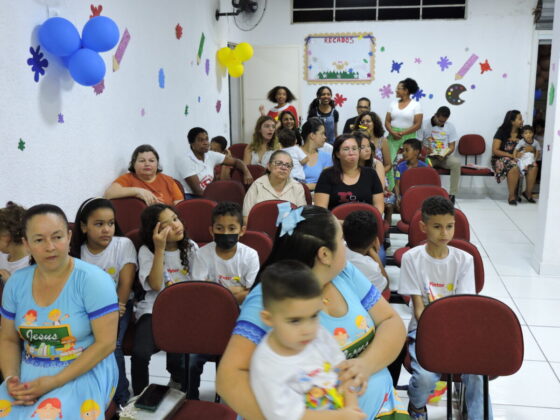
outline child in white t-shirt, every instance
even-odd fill
[[[366,277],[379,291],[380,293],[384,291],[387,286],[387,281],[388,277],[377,251],[380,245],[377,233],[377,222],[373,213],[366,211],[354,211],[347,216],[343,223],[343,231],[346,244],[346,259],[357,267]]]
[[[26,209],[12,202],[8,202],[5,208],[0,209],[0,282],[6,283],[13,272],[17,270],[28,266],[30,262],[29,256],[23,243],[23,228],[22,219]]]
[[[542,150],[540,145],[534,138],[534,132],[532,127],[528,125],[522,126],[521,133],[523,138],[517,144],[514,151],[514,157],[518,159],[518,166],[521,173],[525,175],[530,167],[531,167],[537,164],[540,159]]]
[[[359,409],[357,395],[353,390],[350,383],[339,384],[336,366],[346,359],[334,339],[319,323],[319,313],[322,309],[322,288],[311,270],[301,262],[290,260],[284,260],[271,265],[261,273],[263,303],[264,309],[261,313],[262,321],[272,328],[258,345],[252,357],[249,373],[251,387],[266,420],[303,420],[311,417],[315,419],[365,419],[365,414]]]
[[[419,226],[427,237],[427,243],[413,248],[403,255],[400,276],[399,293],[403,295],[411,295],[414,313],[409,325],[409,336],[411,340],[409,347],[413,372],[410,380],[408,392],[410,401],[409,412],[412,419],[427,419],[426,403],[440,377],[439,373],[430,372],[421,367],[416,359],[415,345],[417,322],[426,306],[437,299],[454,294],[475,294],[474,265],[472,256],[464,251],[447,245],[453,237],[455,225],[454,206],[448,199],[440,196],[434,196],[425,200],[422,206],[422,219]],[[466,391],[466,402],[470,420],[479,420],[483,418],[483,388],[482,377],[477,375],[461,375]]]
[[[302,166],[308,163],[309,158],[306,154],[296,143],[297,138],[295,132],[287,128],[283,128],[277,131],[277,135],[279,140],[282,145],[284,151],[288,153],[292,157],[293,165],[291,173],[292,178],[300,182],[305,182],[305,174]]]
[[[130,239],[123,236],[121,231],[116,222],[115,210],[110,200],[103,198],[90,198],[82,203],[77,212],[71,242],[70,254],[75,257],[99,267],[109,274],[115,282],[119,303],[119,321],[115,355],[119,371],[119,379],[114,398],[117,405],[125,406],[130,396],[129,389],[129,384],[126,374],[122,343],[132,315],[131,291],[137,269],[137,254],[134,245]]]
[[[134,395],[139,395],[149,382],[149,364],[152,354],[158,351],[152,335],[152,311],[155,300],[161,291],[175,283],[192,280],[191,272],[193,265],[194,256],[198,248],[197,244],[188,238],[183,224],[175,210],[170,206],[163,204],[155,204],[144,209],[141,215],[141,225],[140,234],[143,244],[138,253],[139,271],[139,281],[145,292],[144,299],[136,303],[135,312],[137,321],[131,360],[131,368],[132,384]],[[185,364],[183,355],[168,353],[166,367],[171,376],[170,385],[174,387],[183,386]],[[170,319],[169,323],[181,323],[179,319]]]
[[[244,235],[246,228],[243,224],[243,219],[241,209],[237,203],[229,202],[221,202],[212,210],[212,225],[209,230],[215,241],[204,246],[197,252],[194,263],[193,280],[206,280],[216,282],[229,289],[240,305],[244,300],[254,282],[260,267],[258,253],[250,247],[238,242],[239,238]],[[197,400],[199,396],[200,377],[202,373],[205,362],[213,358],[203,354],[189,354],[189,377],[187,394],[188,398]]]

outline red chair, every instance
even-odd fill
[[[484,270],[484,266],[482,258],[478,249],[475,245],[467,241],[460,239],[452,239],[448,245],[462,250],[472,255],[474,262],[475,290],[478,295],[482,290],[484,286],[485,278]]]
[[[227,201],[236,203],[243,207],[243,202],[246,191],[243,185],[239,182],[231,180],[223,180],[221,181],[215,181],[209,184],[204,191],[203,198],[215,201],[216,203]]]
[[[223,354],[229,340],[239,312],[239,306],[230,291],[217,283],[192,281],[178,283],[168,287],[161,291],[154,303],[152,318],[152,327],[155,345],[162,350],[171,353],[190,354],[207,354],[219,357]],[[211,402],[194,400],[186,400],[171,419],[178,420],[210,419],[217,420],[236,420],[236,413],[225,405]],[[177,322],[181,322],[180,335],[177,329]]]
[[[415,213],[411,221],[408,234],[408,243],[406,247],[403,247],[396,250],[393,255],[396,265],[400,267],[402,259],[402,255],[410,249],[426,241],[426,234],[421,231],[419,223],[422,217],[421,209],[418,209]],[[461,239],[466,241],[470,241],[470,227],[466,215],[460,210],[455,208],[455,230],[453,239]]]
[[[344,203],[346,204],[339,205],[332,209],[332,213],[336,218],[340,220],[344,220],[349,214],[355,211],[367,211],[373,213],[376,219],[377,225],[377,234],[379,239],[379,243],[383,244],[385,233],[385,227],[383,219],[377,208],[369,204],[365,203]]]
[[[434,168],[428,167],[423,167],[419,168],[411,168],[406,170],[402,175],[399,182],[399,190],[402,197],[412,186],[423,185],[433,185],[441,187],[441,181],[439,173]]]
[[[483,375],[484,387],[484,419],[489,419],[488,377],[512,375],[519,370],[523,362],[524,348],[522,331],[519,321],[513,311],[505,304],[493,298],[473,295],[455,295],[436,300],[426,307],[418,322],[416,342],[416,351],[419,363],[427,370],[447,374],[447,418],[452,420],[452,376],[459,374]]]
[[[302,184],[304,191],[306,201],[307,205],[312,205],[313,203],[312,195],[311,192],[305,183],[302,182],[301,184]]]
[[[254,180],[258,179],[266,173],[266,168],[259,165],[247,165],[253,179]],[[233,169],[231,173],[231,179],[239,182],[243,184],[243,173],[237,169]],[[245,185],[245,188],[248,189],[250,185]]]
[[[205,199],[201,198],[182,201],[175,207],[187,231],[189,238],[201,246],[213,241],[213,239],[209,231],[209,227],[211,226],[211,215],[212,211],[217,204],[215,201]]]
[[[175,179],[174,180],[175,182],[181,192],[183,197],[185,196],[185,190],[183,186],[179,180]]]
[[[140,227],[140,216],[142,212],[147,206],[144,201],[133,197],[126,197],[124,198],[110,199],[115,209],[116,222],[117,222],[122,232],[125,234],[135,229]]]
[[[449,195],[443,188],[433,185],[418,185],[410,188],[403,196],[401,202],[401,219],[397,224],[397,229],[403,233],[408,233],[411,220],[416,210],[420,209],[425,199],[429,197],[438,195],[449,199]]]
[[[478,156],[480,156],[486,151],[486,144],[484,139],[482,136],[475,134],[469,134],[461,136],[458,146],[458,151],[460,154],[465,156],[465,163],[461,170],[461,175],[478,176],[493,176],[493,171],[489,168],[476,168],[467,166],[469,156],[474,156],[474,164],[478,166]]]
[[[278,210],[277,205],[286,201],[278,200],[268,200],[255,204],[248,214],[247,229],[248,230],[266,233],[270,238],[275,239],[276,229],[277,231],[276,222],[278,215]],[[292,202],[291,205],[292,209],[297,208]]]
[[[256,250],[259,256],[259,262],[261,267],[267,259],[270,254],[272,250],[273,244],[272,239],[266,234],[262,232],[252,231],[247,230],[244,235],[240,238],[240,242]]]
[[[233,157],[238,159],[243,160],[245,148],[248,146],[246,143],[237,143],[239,144],[234,144],[230,146],[229,150],[232,156]]]

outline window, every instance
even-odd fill
[[[457,19],[466,19],[466,0],[293,0],[292,23],[327,22],[360,21],[405,20]]]

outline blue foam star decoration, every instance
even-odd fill
[[[39,82],[39,76],[45,74],[45,70],[48,66],[48,60],[42,57],[45,55],[40,51],[40,46],[39,44],[35,50],[33,47],[28,48],[32,56],[27,60],[27,64],[31,66],[31,71],[35,72],[34,73],[34,78],[35,82]]]
[[[278,215],[276,223],[276,227],[281,225],[281,231],[279,236],[282,236],[286,234],[292,235],[295,228],[299,222],[305,220],[305,218],[301,216],[303,210],[303,206],[292,210],[290,202],[285,202],[277,204],[278,211]]]

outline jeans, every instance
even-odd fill
[[[152,314],[144,314],[137,322],[133,350],[131,360],[131,370],[133,393],[136,395],[140,394],[145,387],[149,384],[149,363],[152,355],[160,350],[155,345],[152,332]],[[182,388],[184,388],[185,369],[184,354],[167,353],[166,368],[171,375],[171,380],[182,384]]]
[[[426,405],[429,395],[432,394],[435,388],[436,382],[440,380],[441,374],[428,371],[421,367],[417,360],[415,350],[415,340],[409,344],[409,351],[413,373],[410,379],[408,393],[410,401],[415,408],[421,408]],[[473,375],[463,374],[461,378],[465,388],[465,396],[467,407],[469,420],[482,420],[484,416],[483,379],[481,375]],[[491,401],[489,401],[489,419],[492,420],[493,418]],[[409,337],[415,339],[416,335],[416,331],[409,332]]]
[[[124,356],[122,348],[122,344],[132,313],[132,302],[130,299],[126,305],[126,310],[123,316],[119,320],[117,340],[116,343],[115,356],[119,372],[119,376],[118,383],[114,397],[114,400],[117,405],[125,405],[130,397],[129,386],[129,382],[126,375]]]

